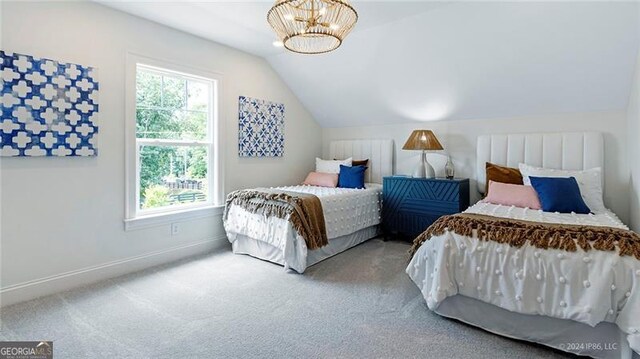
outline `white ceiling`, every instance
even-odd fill
[[[285,52],[282,48],[276,48],[272,44],[276,37],[266,20],[266,14],[274,2],[269,0],[253,1],[222,1],[218,0],[200,1],[162,1],[94,0],[104,5],[218,42],[257,55],[264,57]],[[396,20],[443,5],[437,2],[396,2],[392,1],[382,2],[365,1],[361,2],[355,1],[359,15],[359,22],[353,32],[360,31]]]
[[[274,36],[266,21],[266,13],[273,2],[102,2],[106,5],[264,57],[284,79],[322,126],[345,126],[457,119],[478,119],[626,109],[640,37],[640,6],[635,2],[465,2],[449,3],[427,2],[353,2],[361,17],[355,29],[338,50],[324,55],[297,55],[272,46]]]

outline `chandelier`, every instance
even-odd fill
[[[306,54],[318,54],[332,51],[339,47],[344,39],[354,26],[358,19],[358,15],[354,8],[350,5],[348,0],[277,0],[267,15],[267,21],[275,31],[283,46],[291,51]]]

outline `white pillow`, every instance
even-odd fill
[[[352,158],[348,158],[344,160],[324,160],[316,157],[316,172],[328,173],[339,174],[340,172],[340,165],[352,166]]]
[[[577,182],[583,199],[588,207],[594,214],[606,212],[606,208],[603,202],[602,175],[602,171],[600,167],[584,170],[564,170],[535,167],[520,163],[519,169],[523,177],[523,183],[526,185],[532,185],[528,176],[541,177],[574,177]]]

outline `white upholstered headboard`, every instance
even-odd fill
[[[331,159],[345,159],[351,157],[355,160],[369,159],[368,169],[365,175],[365,182],[374,183],[382,183],[382,177],[393,175],[393,140],[383,139],[381,140],[338,140],[330,142],[329,155]]]
[[[604,161],[604,142],[602,132],[569,132],[565,133],[504,134],[478,136],[477,143],[477,184],[480,192],[484,193],[486,178],[485,163],[490,162],[495,164],[517,168],[519,163],[524,163],[534,166],[557,169],[582,170],[597,167],[603,167]]]

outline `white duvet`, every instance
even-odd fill
[[[630,256],[621,257],[616,252],[588,251],[567,252],[554,249],[543,250],[528,245],[517,248],[491,241],[480,241],[474,238],[448,232],[440,236],[434,236],[422,245],[412,259],[406,271],[421,291],[429,308],[434,310],[447,297],[459,294],[486,302],[511,311],[526,314],[534,314],[577,321],[593,326],[604,321],[615,323],[626,334],[631,348],[640,354],[640,261]],[[614,214],[608,211],[597,215],[563,214],[489,204],[480,202],[469,208],[466,212],[541,222],[603,226],[627,229]]]
[[[367,183],[364,189],[331,188],[303,185],[278,187],[276,189],[313,194],[320,199],[324,214],[328,239],[330,240],[354,233],[364,228],[380,224],[382,184]],[[258,241],[266,243],[281,250],[284,256],[284,268],[291,268],[302,273],[306,267],[307,248],[303,238],[297,234],[288,221],[275,217],[265,218],[260,215],[250,213],[237,206],[231,206],[225,225],[228,239],[232,244],[239,234]]]

